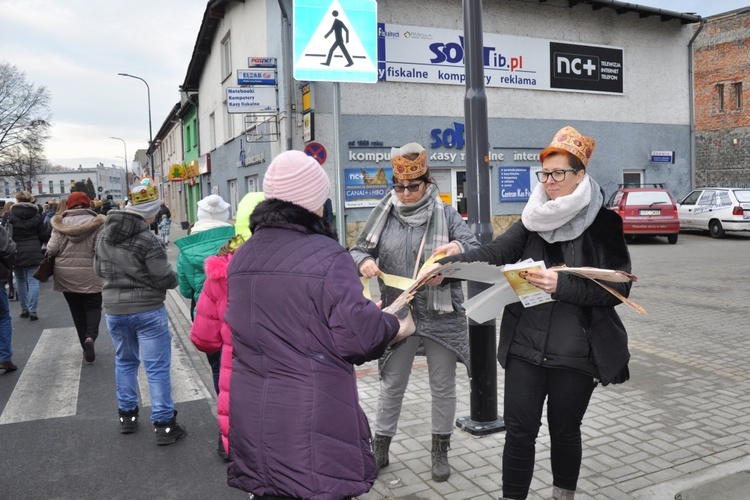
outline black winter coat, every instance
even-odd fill
[[[585,373],[599,379],[603,385],[625,382],[629,377],[627,365],[630,357],[627,345],[627,333],[614,308],[620,301],[593,281],[566,273],[560,273],[557,288],[552,297],[557,301],[527,308],[516,302],[506,306],[502,318],[497,359],[504,368],[509,355],[541,366],[570,369]],[[631,272],[631,262],[623,234],[621,218],[615,213],[602,207],[592,225],[573,241],[549,244],[536,233],[530,231],[519,221],[497,238],[482,248],[444,259],[439,262],[462,261],[466,262],[481,261],[500,266],[529,258],[544,261],[547,267],[566,265],[570,267],[587,266]],[[625,297],[629,295],[631,283],[607,283]]]
[[[45,224],[37,206],[28,202],[15,203],[11,208],[8,221],[13,226],[12,237],[17,247],[16,268],[31,267],[38,266],[42,260],[44,255],[41,246],[50,239],[51,230]]]

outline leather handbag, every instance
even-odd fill
[[[48,254],[45,254],[44,258],[39,265],[33,276],[35,278],[41,282],[47,282],[49,278],[53,275],[54,271],[54,265],[55,257]]]

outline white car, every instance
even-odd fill
[[[713,238],[723,238],[726,231],[750,231],[750,188],[720,188],[708,187],[694,190],[683,199],[678,205],[678,212],[680,223],[680,229],[693,230],[707,230]]]

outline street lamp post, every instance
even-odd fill
[[[140,80],[146,85],[147,89],[148,107],[149,129],[149,160],[150,164],[151,178],[155,181],[154,167],[152,147],[153,147],[152,128],[151,114],[150,93],[150,88],[146,80],[140,77],[124,73],[118,73],[119,77],[120,76],[128,77]]]
[[[111,136],[108,138],[122,141],[124,146],[124,150],[125,158],[124,156],[125,164],[125,169],[127,175],[128,171],[127,152],[126,144],[124,140],[124,139],[117,137],[113,137]]]

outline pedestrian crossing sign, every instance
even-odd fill
[[[373,83],[377,82],[376,58],[377,54],[377,0],[294,0],[293,9],[293,44],[294,76],[295,80]]]

